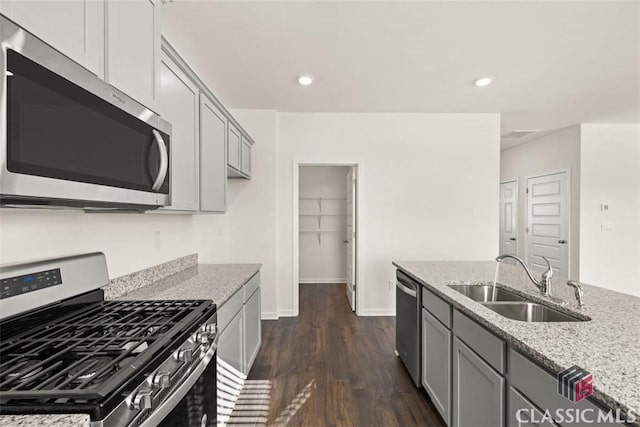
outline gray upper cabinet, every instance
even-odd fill
[[[425,389],[431,398],[432,402],[447,425],[450,425],[451,370],[451,345],[452,333],[435,317],[425,309],[422,309],[422,384]]]
[[[171,58],[163,51],[161,59],[161,84],[159,100],[159,111],[163,118],[169,121],[172,125],[172,135],[170,148],[171,204],[165,209],[188,211],[197,211],[199,207],[198,193],[199,189],[198,143],[199,92],[197,87]]]
[[[160,27],[160,0],[107,0],[107,35],[106,39],[107,51],[107,71],[106,80],[110,83],[150,109],[157,111],[157,100],[158,96],[160,56],[161,52],[160,43],[161,36]]]
[[[251,159],[252,141],[231,122],[229,122],[228,135],[228,151],[227,156],[228,171],[227,173],[229,178],[250,178],[251,174]]]
[[[81,0],[60,2],[56,1],[1,0],[0,5],[0,12],[11,19],[99,77],[104,78],[104,50],[105,42],[104,19],[104,2],[100,0]]]
[[[200,101],[200,210],[204,212],[224,212],[226,208],[226,163],[227,119],[219,109],[201,93]]]
[[[504,395],[504,378],[455,336],[453,344],[453,404],[452,411],[453,427],[504,427],[505,400]]]
[[[229,123],[228,130],[228,145],[227,156],[228,154],[227,162],[230,167],[239,171],[241,170],[241,135],[239,131],[233,123]]]
[[[241,146],[241,170],[246,176],[251,176],[251,145],[243,135]]]

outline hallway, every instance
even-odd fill
[[[282,318],[276,321],[263,321],[262,346],[248,379],[247,383],[271,381],[268,425],[320,426],[444,426],[442,421],[423,390],[417,389],[394,352],[395,334],[395,317],[358,317],[349,309],[344,284],[306,284],[300,286],[300,315],[296,318]]]

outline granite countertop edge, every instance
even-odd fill
[[[546,355],[534,345],[527,344],[495,323],[491,318],[497,316],[502,317],[504,321],[522,323],[511,319],[505,318],[476,302],[452,289],[448,288],[448,285],[464,284],[473,285],[487,284],[489,282],[485,276],[476,280],[467,278],[458,280],[451,278],[443,280],[435,280],[431,283],[421,277],[419,273],[412,272],[410,265],[415,265],[421,263],[416,261],[404,262],[394,260],[393,265],[401,270],[456,308],[501,338],[511,344],[513,348],[525,354],[542,366],[554,373],[558,373],[569,367],[552,359]],[[623,401],[610,395],[597,386],[598,378],[594,380],[593,397],[598,403],[608,408],[621,410],[622,414],[626,416],[631,411],[636,411],[640,408],[633,408]],[[536,302],[541,302],[554,308],[578,317],[585,317],[585,314],[567,307],[560,306],[535,295],[531,289],[522,292],[522,280],[517,287],[507,282],[503,285],[498,282],[500,286],[511,290],[515,290],[517,294],[525,295]],[[465,261],[445,261],[441,264],[455,264],[472,263]],[[593,321],[599,320],[591,318],[586,312],[588,320]],[[457,297],[466,299],[463,304]],[[435,265],[437,261],[426,261]],[[590,288],[594,286],[585,285]]]

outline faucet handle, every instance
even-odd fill
[[[576,299],[578,302],[579,307],[583,307],[584,305],[583,296],[584,298],[584,292],[582,287],[580,283],[576,282],[577,281],[567,280],[567,285],[574,288],[574,292]]]
[[[547,257],[543,256],[542,257],[545,261],[547,264],[547,270],[543,273],[542,274],[543,279],[547,279],[550,280],[553,276],[553,269],[550,262]]]

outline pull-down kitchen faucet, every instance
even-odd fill
[[[549,297],[551,292],[551,281],[553,274],[553,270],[549,261],[546,257],[542,256],[547,264],[547,270],[541,274],[541,280],[537,280],[533,277],[532,273],[524,261],[520,258],[514,255],[508,254],[504,254],[499,256],[495,259],[498,262],[502,262],[506,258],[511,258],[515,260],[520,263],[525,270],[528,276],[535,286],[539,288],[543,296]]]

